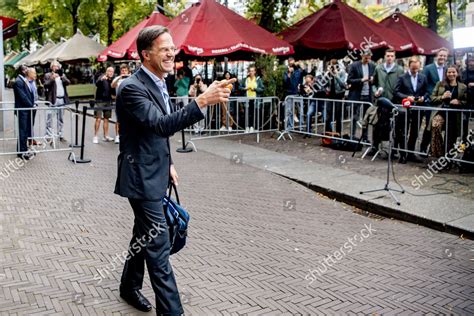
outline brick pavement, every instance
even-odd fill
[[[173,154],[181,180],[180,193],[192,216],[189,243],[186,249],[172,259],[187,315],[242,315],[441,314],[469,315],[474,313],[474,242],[411,224],[373,216],[362,216],[360,211],[323,197],[297,184],[267,172],[199,151],[191,154]],[[63,153],[41,154],[0,183],[0,315],[141,315],[119,298],[118,290],[122,265],[112,271],[112,258],[127,248],[132,226],[132,212],[125,199],[112,194],[116,171],[117,146],[109,142],[92,146],[90,134],[85,155],[93,160],[91,164],[73,165]],[[323,259],[343,247],[350,237],[360,233],[368,225],[376,231],[366,239],[358,241],[351,252],[344,255],[310,284],[307,273],[321,267]],[[108,268],[110,272],[100,283],[92,279],[99,269]],[[152,291],[146,277],[143,293],[152,299]],[[6,157],[0,157],[0,167],[7,162]]]

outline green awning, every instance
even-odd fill
[[[29,53],[28,51],[24,51],[22,52],[13,58],[7,61],[4,65],[4,66],[8,66],[12,67],[19,61],[29,55]]]

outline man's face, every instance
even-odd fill
[[[446,51],[442,50],[443,51],[439,51],[437,55],[437,64],[440,65],[444,65],[447,59],[448,55],[448,53]]]
[[[395,53],[391,52],[387,52],[385,55],[385,62],[390,65],[391,64],[394,62],[395,58]]]
[[[175,48],[172,37],[169,33],[164,33],[154,40],[151,49],[147,51],[148,53],[144,55],[145,59],[144,61],[148,62],[149,66],[158,74],[164,76],[164,75],[172,72],[174,68]]]
[[[55,64],[51,66],[51,69],[53,72],[57,72],[59,70],[59,66]]]
[[[420,67],[420,62],[418,61],[414,61],[416,62],[411,62],[410,67],[409,65],[410,71],[412,74],[416,74],[419,71]]]
[[[468,62],[468,66],[469,70],[474,70],[474,59],[472,59]]]
[[[106,74],[108,78],[112,78],[114,74],[114,68],[110,67],[108,67],[106,71]]]
[[[31,80],[36,80],[37,76],[36,71],[35,69],[30,69],[32,70],[28,70],[27,75],[28,79]]]
[[[127,75],[129,75],[129,71],[128,68],[125,67],[120,69],[120,73],[122,76]]]
[[[313,83],[313,79],[311,77],[307,76],[306,78],[305,76],[305,83],[309,85],[311,85]]]
[[[371,59],[371,55],[362,55],[362,60],[361,60],[363,64],[365,64],[369,63],[369,62]]]
[[[295,60],[293,59],[288,59],[288,63],[289,67],[293,67],[295,63]]]

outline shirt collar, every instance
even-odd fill
[[[435,61],[435,65],[437,69],[442,68],[444,68],[444,64],[443,66],[438,65],[437,61],[436,63]]]
[[[161,79],[148,69],[143,65],[141,67],[145,72],[153,81],[158,87],[162,88],[165,84],[165,80],[163,79]]]

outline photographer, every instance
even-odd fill
[[[51,64],[51,71],[45,75],[45,80],[44,85],[46,96],[46,100],[52,104],[52,107],[60,107],[69,102],[66,86],[70,85],[70,80],[65,76],[59,62],[53,61]],[[62,109],[53,112],[57,119],[57,132],[59,135],[60,141],[64,142],[65,140],[63,136],[63,122],[64,110]],[[54,135],[52,127],[53,111],[48,111],[46,123],[46,138],[52,138]]]
[[[345,92],[346,86],[343,80],[343,74],[340,70],[336,59],[332,59],[329,63],[328,72],[326,73],[327,81],[326,90],[326,94],[328,99],[338,100],[342,100],[344,96]],[[334,120],[336,127],[336,132],[341,136],[342,126],[342,112],[343,106],[341,102],[332,102],[328,101],[326,104],[326,118],[325,131],[333,131],[332,124]]]
[[[189,95],[191,98],[195,98],[204,93],[207,88],[207,86],[203,81],[201,75],[197,74],[194,78],[194,80],[189,90]],[[195,134],[198,134],[203,132],[205,125],[205,119],[194,124],[193,126]]]
[[[96,103],[98,107],[106,107],[111,106],[112,100],[113,100],[112,95],[115,94],[113,90],[111,85],[113,80],[114,74],[114,67],[108,67],[105,74],[101,76],[99,80],[96,83],[97,88],[96,93]],[[98,134],[101,120],[103,119],[103,132],[104,134],[102,139],[105,143],[114,140],[109,135],[109,120],[111,117],[112,110],[98,110],[94,111],[95,121],[95,127],[93,141],[94,144],[98,144],[99,142]]]
[[[131,76],[130,68],[128,64],[124,63],[120,65],[120,75],[113,80],[111,84],[111,88],[116,90],[116,94],[117,94],[120,84],[126,79]],[[115,132],[115,144],[119,144],[120,141],[119,136],[119,125],[118,118],[116,115]]]
[[[311,98],[316,97],[317,93],[316,88],[314,84],[314,76],[309,74],[305,76],[303,84],[299,86],[300,95],[304,97]],[[307,126],[307,133],[311,133],[312,120],[312,116],[316,113],[316,100],[308,100],[308,109],[306,114],[307,122],[306,120]],[[304,139],[310,137],[309,135],[304,135]]]

